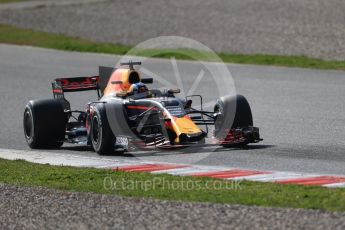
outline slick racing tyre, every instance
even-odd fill
[[[43,100],[35,100],[31,101],[27,104],[25,108],[23,120],[24,132],[26,140],[30,148],[35,149],[45,149],[58,148],[62,146],[65,136],[65,132],[67,120],[67,117],[64,112],[63,105],[61,100],[55,99],[45,99]]]
[[[253,125],[252,113],[248,102],[244,96],[240,95],[234,96],[226,96],[219,99],[216,104],[214,108],[214,112],[218,114],[215,123],[215,137],[223,137],[227,134],[228,130],[237,128],[254,126]],[[239,145],[245,145],[248,143],[242,143]]]
[[[96,152],[100,155],[106,155],[114,153],[114,146],[116,139],[109,125],[104,106],[100,104],[95,107],[93,114],[91,116],[91,121],[90,138],[92,146],[95,152]]]

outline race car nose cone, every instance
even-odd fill
[[[201,133],[190,135],[191,134],[187,134],[183,133],[179,135],[179,137],[180,143],[197,142],[202,140],[207,134],[204,132],[199,132]]]
[[[189,142],[188,141],[189,137],[187,136],[189,135],[183,133],[179,135],[179,139],[181,143]]]

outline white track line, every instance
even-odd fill
[[[333,188],[345,188],[345,182],[341,183],[336,183],[323,185],[324,187]]]
[[[107,167],[111,168],[113,167],[115,168],[120,166],[131,165],[136,165],[142,162],[136,161],[123,160],[115,159],[111,159],[103,157],[90,157],[78,155],[57,153],[52,152],[36,151],[16,150],[4,149],[0,149],[0,157],[6,159],[11,160],[15,160],[20,159],[35,163],[57,165],[71,166],[78,167],[88,167],[103,168]],[[143,161],[142,164],[146,164]]]
[[[299,173],[287,172],[272,172],[274,173],[263,174],[247,176],[239,177],[232,179],[235,180],[246,180],[262,182],[274,182],[279,180],[283,180],[300,178],[304,178],[318,176],[320,175],[315,175]]]

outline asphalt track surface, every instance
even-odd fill
[[[138,157],[145,160],[175,163],[193,163],[203,165],[212,165],[265,170],[288,171],[345,175],[345,126],[345,101],[345,73],[341,71],[326,71],[273,67],[228,64],[227,68],[231,71],[236,87],[236,92],[245,95],[251,104],[255,126],[260,127],[264,141],[258,144],[251,145],[246,149],[207,148],[195,152],[183,153],[176,151],[163,151],[127,154],[125,157],[133,158]],[[99,65],[113,66],[120,57],[109,55],[66,52],[28,47],[5,45],[0,45],[0,93],[1,114],[0,127],[0,148],[19,149],[27,150],[22,127],[22,116],[24,107],[28,100],[52,97],[50,84],[53,78],[63,76],[88,76],[97,74]],[[163,73],[159,76],[170,80],[175,78],[171,60],[157,59],[150,59],[145,63],[145,67],[155,73]],[[186,87],[192,84],[200,71],[200,64],[189,61],[177,61],[177,65]],[[67,146],[60,150],[51,150],[69,154],[80,154],[86,156],[97,156],[93,151],[76,146]],[[69,98],[81,109],[87,101],[96,99],[96,95],[87,93],[81,95],[72,93]],[[205,83],[201,82],[199,90],[203,92],[206,99],[213,99],[215,93],[212,81],[207,78]],[[111,158],[122,158],[125,156],[107,156]]]

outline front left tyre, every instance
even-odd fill
[[[215,136],[222,139],[225,139],[230,130],[238,128],[247,128],[253,126],[253,121],[251,109],[249,104],[245,97],[241,95],[236,95],[232,96],[225,96],[219,99],[216,104],[214,109],[214,113],[218,115],[215,121]],[[242,147],[250,143],[247,139],[246,141],[233,144],[222,144],[223,147]]]
[[[24,130],[25,138],[30,148],[35,149],[52,149],[61,147],[63,143],[65,137],[65,133],[67,118],[64,112],[62,101],[57,99],[44,99],[42,100],[33,100],[28,103],[25,108],[23,119],[23,126]]]

